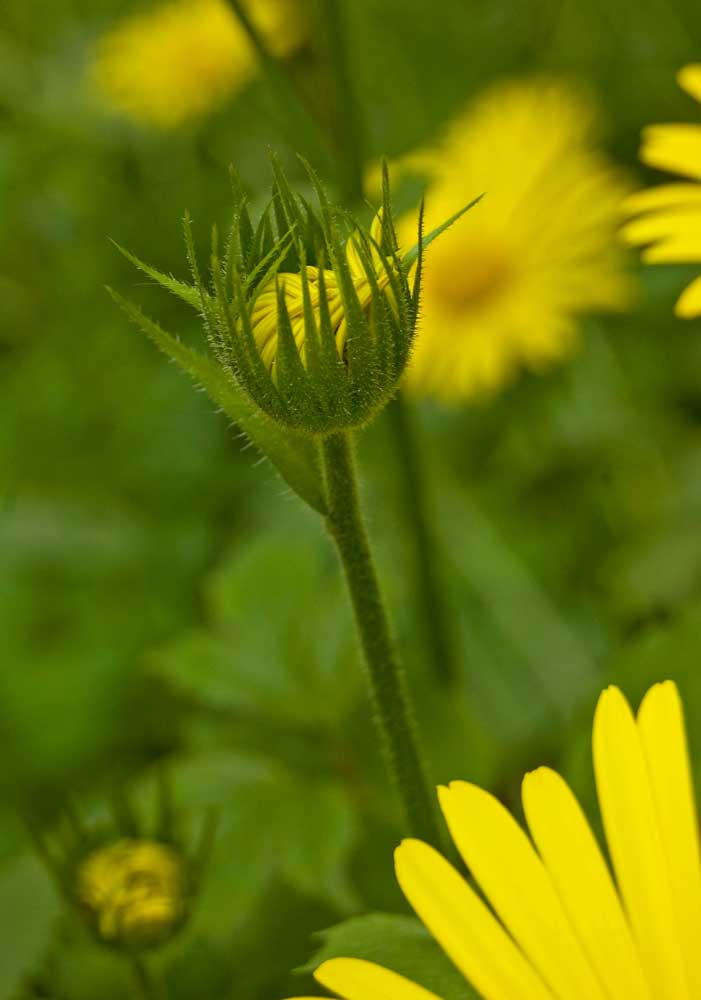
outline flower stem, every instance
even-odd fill
[[[151,968],[143,957],[139,956],[133,956],[131,960],[131,967],[138,992],[142,1000],[166,1000],[166,994],[165,989],[161,981],[157,979]]]
[[[355,91],[349,50],[345,0],[324,0],[325,22],[330,61],[334,76],[336,105],[339,120],[341,156],[345,176],[344,193],[348,202],[361,202],[363,197],[364,147],[360,115]]]
[[[372,702],[385,754],[402,802],[407,833],[437,845],[440,839],[436,808],[419,747],[404,674],[395,651],[359,503],[351,443],[348,434],[340,432],[322,438],[322,446],[328,505],[327,526],[338,548],[353,606],[356,624],[363,649]]]
[[[271,52],[265,39],[248,13],[241,0],[227,0],[258,57],[272,94],[281,111],[280,125],[285,123],[291,139],[297,148],[304,148],[308,155],[314,154],[315,166],[323,174],[332,175],[340,169],[330,148],[325,134],[308,107],[307,101],[281,63]]]
[[[415,594],[415,604],[422,618],[426,643],[434,674],[443,683],[450,686],[456,679],[456,666],[450,628],[442,591],[436,557],[436,548],[429,523],[425,483],[413,416],[401,391],[387,409],[390,428],[393,436],[401,480],[402,501],[407,527],[406,535],[413,547]]]

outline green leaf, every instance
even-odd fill
[[[313,508],[323,514],[325,510],[325,500],[317,446],[312,440],[280,428],[263,414],[209,358],[186,346],[151,320],[136,306],[109,288],[110,295],[136,325],[169,357],[206,391],[270,461],[290,487]]]
[[[413,248],[406,253],[402,259],[402,263],[408,267],[413,265],[418,259],[420,248],[423,253],[429,247],[431,243],[446,231],[468,211],[479,203],[484,196],[484,193],[478,196],[433,230],[422,239],[421,244],[417,243]]]
[[[182,300],[199,312],[202,308],[200,291],[195,286],[177,279],[158,270],[152,266],[142,261],[133,254],[115,242],[114,246],[132,265],[155,281],[162,287]]]
[[[6,864],[0,871],[0,1000],[9,1000],[16,997],[25,976],[36,969],[48,950],[54,921],[60,909],[59,902],[48,875],[38,860],[30,855],[24,855]]]
[[[176,797],[195,817],[213,809],[217,812],[217,831],[196,915],[198,927],[214,934],[229,934],[232,928],[245,925],[252,907],[260,900],[273,878],[280,878],[302,895],[329,903],[340,915],[357,906],[347,870],[357,835],[354,809],[341,783],[296,775],[282,763],[267,757],[228,751],[211,751],[181,759],[171,769]]]
[[[323,945],[301,972],[311,972],[326,960],[338,957],[353,957],[377,963],[402,975],[431,991],[444,1000],[470,1000],[478,996],[452,964],[421,924],[414,917],[379,913],[372,913],[350,919],[321,933]]]
[[[316,525],[297,524],[287,516],[284,531],[273,530],[244,544],[239,542],[205,584],[205,604],[212,626],[180,636],[151,656],[155,671],[178,693],[194,703],[274,725],[310,729],[336,726],[355,702],[360,683],[354,632],[342,581],[327,543]],[[311,627],[306,609],[313,608],[318,627]]]
[[[598,689],[601,676],[600,666],[590,650],[588,640],[559,608],[557,598],[548,593],[471,493],[444,475],[439,501],[438,531],[455,592],[458,625],[465,645],[464,662],[469,665],[471,688],[479,712],[498,728],[504,739],[531,735],[545,725],[570,722],[582,699]],[[461,545],[451,544],[450,525],[460,524]]]

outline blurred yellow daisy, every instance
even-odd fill
[[[125,18],[101,38],[90,72],[90,79],[103,100],[111,109],[140,122],[164,128],[174,128],[217,107],[249,81],[256,71],[256,56],[244,31],[226,0],[171,0],[144,13]],[[304,20],[294,0],[247,0],[250,16],[274,53],[283,56],[294,50],[303,39]]]
[[[623,308],[631,292],[616,234],[621,200],[628,189],[618,173],[591,143],[596,111],[586,100],[563,84],[541,80],[502,83],[486,92],[434,147],[404,159],[398,168],[426,176],[427,231],[451,214],[455,207],[486,191],[485,200],[443,236],[427,253],[424,275],[422,322],[407,380],[408,388],[451,402],[493,392],[514,377],[522,366],[539,371],[572,352],[577,340],[577,315],[594,310]],[[412,216],[400,228],[400,241],[412,241],[416,223]]]
[[[701,925],[701,870],[696,810],[680,699],[675,684],[668,682],[650,688],[635,718],[621,691],[611,687],[601,695],[594,718],[593,755],[599,803],[615,879],[573,793],[559,775],[546,767],[527,774],[522,785],[522,802],[530,837],[496,798],[476,786],[459,781],[439,790],[441,808],[457,847],[486,901],[436,850],[417,840],[404,841],[396,852],[396,874],[407,899],[454,964],[485,1000],[697,1000],[701,995],[701,950],[697,939]],[[437,1000],[432,993],[373,963],[347,958],[328,960],[315,973],[319,982],[346,1000]]]
[[[645,128],[640,154],[642,161],[653,167],[691,179],[693,183],[681,182],[661,185],[631,195],[623,206],[630,215],[640,216],[622,229],[624,237],[630,244],[644,246],[643,259],[649,263],[701,263],[701,125],[687,124],[663,124]],[[676,303],[675,312],[681,318],[701,317],[701,276],[686,288]],[[677,76],[679,85],[697,101],[701,101],[701,63],[684,67]]]

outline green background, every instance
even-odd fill
[[[191,927],[160,957],[170,996],[266,1000],[311,989],[308,979],[290,974],[318,947],[311,934],[364,912],[407,913],[393,880],[391,852],[400,835],[394,801],[376,753],[346,602],[333,552],[316,516],[305,510],[201,393],[130,326],[104,293],[105,283],[118,288],[189,341],[199,336],[192,315],[139,278],[108,240],[184,276],[180,220],[188,208],[203,249],[213,220],[224,224],[231,209],[227,168],[234,161],[255,198],[262,198],[270,145],[296,170],[267,85],[258,79],[218,112],[177,133],[157,133],[100,114],[84,88],[85,67],[96,37],[135,3],[6,0],[0,19],[0,905],[0,999],[107,1000],[130,991],[125,964],[95,946],[76,918],[63,909],[32,852],[25,821],[54,832],[69,801],[91,822],[110,790],[124,787],[147,815],[157,763],[166,764],[180,820],[192,838],[211,806],[219,815],[217,838]],[[411,554],[396,456],[383,418],[359,442],[367,514],[435,779],[479,780],[517,807],[519,776],[542,762],[562,767],[593,811],[588,732],[597,691],[616,680],[635,701],[652,681],[674,676],[682,688],[695,746],[701,731],[701,334],[697,325],[674,321],[672,303],[694,269],[641,270],[639,304],[626,318],[585,322],[582,350],[574,360],[545,377],[524,376],[497,400],[452,411],[422,403],[416,414],[461,672],[459,698],[443,693],[428,674],[409,589]],[[701,57],[701,8],[690,0],[519,2],[515,0],[353,0],[348,6],[354,72],[369,160],[398,154],[431,137],[471,96],[497,78],[543,71],[589,85],[601,104],[607,149],[642,183],[647,177],[636,161],[639,131],[649,121],[697,119],[699,109],[675,87],[675,70]],[[426,969],[439,960],[411,922],[352,927],[340,950],[387,940],[387,954],[426,954]],[[323,72],[307,52],[293,68],[310,89],[322,88]],[[447,998],[462,995],[448,972],[439,969],[441,988]]]

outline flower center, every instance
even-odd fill
[[[486,246],[478,248],[471,246],[469,252],[429,262],[427,281],[431,287],[431,292],[447,312],[458,314],[485,305],[500,294],[512,277],[513,269],[503,250],[497,247]]]

